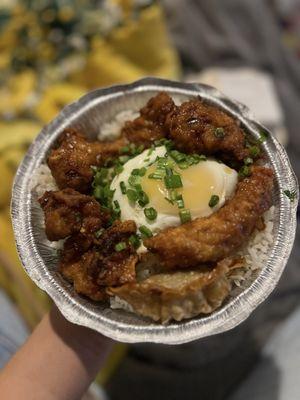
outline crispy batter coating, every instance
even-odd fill
[[[47,238],[52,241],[56,241],[62,239],[79,232],[86,234],[94,234],[101,227],[107,223],[109,216],[106,212],[102,211],[100,205],[93,197],[81,194],[72,189],[65,189],[58,191],[46,191],[39,201],[45,215],[45,227]]]
[[[181,271],[156,274],[140,282],[129,283],[120,287],[107,289],[109,294],[117,296],[130,304],[133,308],[135,312],[143,316],[149,317],[156,321],[160,321],[166,323],[173,319],[179,321],[186,318],[190,318],[196,315],[210,313],[220,306],[229,293],[230,289],[230,284],[226,277],[226,274],[231,266],[236,262],[231,259],[225,259],[220,262],[213,269],[204,267],[202,269]]]
[[[122,131],[122,133],[129,141],[138,145],[141,144],[148,148],[153,142],[166,136],[167,132],[165,126],[165,121],[168,114],[175,109],[176,106],[170,96],[164,92],[160,92],[148,101],[147,105],[140,110],[140,116],[132,121],[127,121]]]
[[[75,291],[80,294],[84,295],[95,301],[106,300],[107,296],[105,289],[105,287],[97,285],[95,278],[91,273],[89,269],[86,269],[87,263],[86,261],[89,257],[89,253],[85,253],[79,261],[75,262],[65,263],[61,262],[59,268],[62,275],[69,281],[73,283]]]
[[[167,116],[166,123],[169,133],[169,137],[175,142],[176,148],[184,152],[210,155],[215,154],[226,159],[234,158],[234,160],[241,161],[248,156],[248,150],[245,146],[245,135],[234,119],[219,109],[205,103],[198,99],[194,99],[183,103],[178,107],[174,108],[172,112]]]
[[[157,235],[144,241],[145,246],[151,251],[158,254],[164,267],[168,269],[193,267],[201,263],[212,262],[220,260],[228,256],[245,242],[254,230],[259,218],[264,212],[268,210],[272,203],[273,170],[263,167],[253,166],[251,176],[238,183],[237,189],[234,197],[215,213],[208,217],[202,218],[198,218],[190,222],[174,228],[170,228],[163,231]]]
[[[105,290],[105,286],[118,286],[135,280],[136,273],[135,268],[138,258],[135,250],[128,241],[129,237],[136,232],[136,224],[132,221],[115,221],[113,225],[105,231],[100,238],[89,236],[88,237],[80,233],[69,238],[65,242],[60,263],[59,268],[63,276],[73,283],[76,291],[89,297],[94,300],[101,300],[107,297]],[[120,242],[125,242],[127,246],[123,251],[115,251],[115,245]]]
[[[103,165],[107,159],[118,156],[120,150],[126,142],[125,138],[121,138],[112,142],[90,142],[81,134],[72,128],[68,128],[63,132],[58,141],[58,146],[50,152],[48,159],[48,165],[57,184],[60,189],[68,188],[72,188],[82,193],[89,192],[93,176],[92,165],[99,166]]]

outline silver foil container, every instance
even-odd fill
[[[245,131],[258,138],[261,130],[266,130],[252,116],[249,110],[239,103],[229,99],[215,89],[206,85],[182,83],[152,78],[146,78],[130,84],[95,90],[82,97],[76,102],[64,108],[58,116],[43,129],[32,144],[18,170],[14,183],[12,201],[12,217],[17,247],[24,268],[33,281],[52,298],[64,316],[70,321],[93,329],[117,341],[133,343],[138,342],[151,342],[169,344],[179,344],[226,331],[235,327],[247,318],[259,304],[265,300],[274,289],[285,267],[293,245],[296,226],[296,212],[299,194],[297,180],[284,149],[272,135],[263,145],[264,149],[276,175],[274,194],[274,202],[276,209],[274,228],[274,241],[268,260],[263,269],[249,287],[236,297],[226,302],[220,309],[208,316],[200,316],[180,322],[172,322],[165,326],[147,319],[122,310],[114,310],[100,303],[95,303],[77,294],[71,285],[57,273],[57,253],[46,242],[45,231],[39,227],[38,221],[41,217],[41,211],[31,190],[31,178],[40,164],[44,162],[48,152],[64,128],[70,126],[80,128],[92,138],[96,137],[102,124],[109,121],[122,110],[139,110],[151,96],[162,90],[168,92],[174,99],[183,100],[198,96],[219,107],[239,120]],[[292,203],[283,192],[288,189],[297,192],[297,198]]]

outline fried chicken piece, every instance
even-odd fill
[[[215,268],[202,267],[201,269],[185,271],[180,271],[156,274],[140,282],[129,283],[120,287],[107,289],[109,294],[117,296],[130,304],[136,313],[141,315],[163,323],[167,323],[172,319],[179,321],[183,319],[190,318],[200,314],[207,314],[213,312],[216,308],[220,307],[224,300],[228,295],[231,287],[226,275],[230,268],[234,262],[230,259],[226,259],[219,262]]]
[[[75,235],[67,239],[64,246],[60,263],[59,268],[63,276],[73,283],[76,291],[89,297],[94,300],[102,300],[106,298],[105,286],[118,286],[135,280],[136,273],[135,268],[138,258],[135,250],[129,242],[129,237],[136,232],[136,224],[132,221],[115,221],[111,227],[104,231],[100,238],[90,237],[81,234]],[[120,251],[116,251],[115,246],[121,242],[126,243],[126,248]]]
[[[169,132],[169,136],[174,142],[177,149],[185,152],[209,155],[216,154],[227,160],[231,158],[240,162],[248,155],[248,150],[245,146],[245,134],[237,124],[233,118],[214,106],[209,105],[198,99],[194,99],[183,103],[167,116],[166,123]]]
[[[45,215],[45,227],[47,238],[52,241],[56,241],[62,239],[79,232],[86,234],[86,235],[93,234],[108,222],[109,214],[101,209],[100,205],[93,197],[81,194],[72,189],[66,189],[58,191],[46,191],[39,201]]]
[[[51,150],[48,160],[48,165],[57,184],[60,189],[68,188],[72,188],[82,193],[86,193],[90,190],[93,177],[93,172],[90,166],[100,166],[104,164],[106,160],[119,155],[120,150],[126,143],[125,139],[121,138],[112,142],[98,142],[100,141],[89,142],[82,134],[71,128],[67,128],[62,134],[58,140],[58,144],[57,148]]]
[[[80,294],[84,295],[95,301],[99,301],[104,300],[108,297],[105,290],[105,287],[102,287],[97,284],[94,277],[90,273],[90,271],[85,268],[86,264],[86,259],[89,255],[89,253],[85,253],[79,261],[75,262],[65,263],[61,263],[59,269],[64,278],[73,283],[75,291]]]
[[[100,250],[95,260],[100,269],[97,279],[98,284],[109,286],[118,285],[133,281],[135,278],[135,266],[138,259],[136,252],[132,245],[129,242],[130,236],[136,233],[136,225],[134,221],[129,220],[121,222],[120,220],[116,220],[111,227],[104,232],[99,239],[98,246]],[[123,242],[126,244],[126,248],[120,251],[116,251],[114,247],[118,244]]]
[[[237,189],[234,197],[215,213],[208,217],[196,219],[177,227],[167,229],[155,236],[144,241],[145,246],[152,252],[157,253],[160,257],[163,266],[168,269],[193,267],[203,263],[217,261],[229,255],[246,241],[255,229],[257,222],[264,212],[268,210],[272,204],[273,170],[264,167],[254,166],[251,169],[252,175],[238,183]]]
[[[147,105],[140,110],[140,116],[132,121],[127,121],[122,131],[122,135],[126,137],[129,142],[139,145],[144,145],[144,147],[149,147],[153,142],[166,136],[167,132],[165,126],[165,121],[168,114],[175,109],[176,106],[170,96],[164,92],[159,92],[156,96],[151,98],[148,102]]]

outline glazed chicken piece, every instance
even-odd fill
[[[101,209],[100,205],[93,197],[81,194],[72,189],[66,189],[58,191],[46,191],[43,196],[38,200],[44,212],[45,218],[45,227],[47,238],[52,241],[56,241],[80,232],[86,235],[93,234],[101,228],[106,225],[109,219],[109,214]]]
[[[76,291],[87,296],[94,300],[102,300],[107,297],[105,289],[108,286],[118,286],[135,280],[136,273],[135,268],[138,258],[135,250],[129,242],[130,236],[136,232],[136,224],[132,221],[115,221],[111,227],[104,231],[100,237],[87,237],[81,234],[70,237],[65,243],[60,263],[59,268],[63,276],[73,283]],[[126,248],[119,251],[114,247],[121,242],[126,244]]]
[[[236,160],[240,163],[248,154],[248,150],[245,146],[245,135],[234,119],[222,111],[205,103],[198,99],[194,99],[183,103],[178,107],[174,108],[172,113],[167,116],[166,124],[169,134],[169,138],[173,140],[177,149],[189,153],[195,153],[209,155],[216,154],[225,160],[230,159]]]
[[[170,96],[166,92],[161,92],[150,99],[145,107],[140,110],[140,116],[132,121],[127,121],[122,131],[122,135],[127,138],[128,141],[139,145],[144,145],[145,148],[150,146],[154,141],[165,137],[167,133],[165,126],[165,121],[168,114],[175,109],[176,106]]]
[[[164,267],[168,269],[194,267],[202,263],[213,262],[220,260],[229,255],[235,250],[245,243],[254,230],[259,219],[265,211],[269,209],[272,204],[273,170],[264,167],[254,166],[251,169],[251,176],[238,183],[237,189],[234,197],[215,213],[208,217],[203,218],[199,218],[174,228],[170,228],[163,231],[155,236],[145,240],[144,244],[150,251],[158,254]]]
[[[141,315],[163,323],[167,323],[172,319],[179,321],[185,318],[190,318],[201,313],[206,314],[210,313],[220,306],[228,295],[231,287],[226,275],[229,270],[236,262],[231,259],[226,259],[221,261],[213,268],[202,267],[196,270],[180,271],[156,274],[140,282],[129,283],[120,287],[107,289],[109,294],[117,296],[130,304],[133,308],[135,312]]]
[[[57,184],[60,189],[69,188],[75,189],[79,192],[84,193],[88,192],[91,188],[91,184],[93,179],[93,172],[90,166],[101,166],[110,158],[118,156],[121,148],[126,144],[126,140],[121,138],[112,142],[101,142],[97,141],[91,142],[78,132],[71,128],[67,128],[58,139],[57,148],[51,150],[50,154],[47,161],[52,174],[55,179]]]

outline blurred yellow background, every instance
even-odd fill
[[[94,1],[80,0],[75,1],[43,0],[3,0],[0,5],[0,170],[2,181],[0,188],[0,285],[14,301],[30,328],[34,327],[51,304],[49,298],[35,286],[23,271],[16,253],[9,211],[12,182],[17,168],[28,147],[41,128],[55,117],[65,105],[77,99],[89,90],[122,82],[129,82],[145,76],[157,76],[174,79],[180,78],[180,67],[177,55],[169,40],[161,7],[156,1],[126,0]]]

